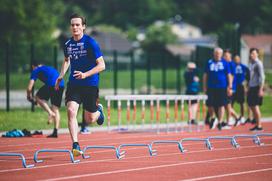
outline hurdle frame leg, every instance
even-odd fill
[[[258,144],[261,146],[265,144],[261,142],[260,137],[267,136],[272,136],[272,133],[259,133],[255,134],[255,135],[258,140],[257,143]]]
[[[208,136],[209,143],[210,141],[210,144],[212,139],[217,140],[230,140],[230,144],[235,148],[239,148],[239,145],[233,137],[229,136],[210,136],[209,138]],[[211,147],[212,149],[214,148],[212,147]]]
[[[239,147],[240,147],[239,143],[237,142],[237,138],[252,138],[253,143],[258,145],[261,146],[262,144],[260,141],[259,137],[255,135],[236,135],[234,136],[233,137],[233,138],[236,142]]]
[[[70,150],[60,149],[40,149],[42,150],[37,150],[34,155],[34,160],[36,163],[40,163],[44,161],[43,160],[39,160],[38,158],[38,154],[41,153],[69,153],[70,159],[72,163],[77,163],[81,161],[79,160],[75,160],[73,155],[71,151]]]
[[[26,160],[24,155],[20,153],[10,153],[0,152],[0,156],[11,157],[17,157],[21,158],[22,164],[24,168],[32,168],[36,165],[32,164],[27,165],[26,163]]]

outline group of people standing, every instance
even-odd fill
[[[63,79],[65,74],[70,66],[70,74],[65,96],[65,103],[67,108],[68,124],[70,135],[73,143],[72,148],[74,156],[78,156],[82,154],[78,141],[78,127],[77,116],[80,104],[83,104],[83,129],[90,123],[97,122],[98,125],[102,125],[104,121],[103,106],[97,102],[99,95],[99,73],[105,69],[105,63],[99,46],[95,40],[84,33],[86,26],[86,18],[77,14],[73,14],[70,18],[70,28],[72,36],[65,44],[64,51],[65,56],[60,73],[53,68],[36,62],[32,62],[32,69],[33,69],[27,89],[27,100],[38,103],[48,114],[48,123],[54,122],[54,132],[47,137],[58,138],[58,131],[60,120],[60,115],[59,110],[65,85]],[[207,104],[208,108],[210,128],[229,129],[231,125],[230,117],[234,117],[235,121],[234,126],[238,125],[244,115],[245,90],[247,90],[247,101],[250,108],[256,121],[256,126],[251,129],[253,131],[263,129],[260,121],[261,115],[259,106],[262,106],[263,89],[265,76],[262,63],[258,57],[258,50],[254,48],[250,50],[250,61],[249,68],[242,64],[238,55],[234,57],[235,62],[232,61],[231,51],[227,50],[224,51],[220,48],[215,48],[213,58],[208,61],[204,71],[203,80],[203,90],[208,96]],[[186,94],[195,95],[199,92],[199,84],[200,80],[197,74],[195,63],[190,62],[188,65],[188,70],[184,75],[187,88]],[[197,101],[191,101],[191,120],[189,120],[192,124],[196,124]],[[35,97],[31,94],[36,79],[40,79],[45,84],[38,91]],[[240,117],[236,114],[232,106],[235,100],[241,105],[241,112]],[[226,122],[223,121],[225,111],[226,109]],[[47,102],[50,99],[51,103],[51,108]],[[247,82],[247,89],[244,82]]]
[[[263,130],[260,119],[261,117],[260,107],[262,104],[265,77],[263,65],[259,58],[259,51],[255,48],[250,49],[249,65],[247,66],[241,63],[239,55],[235,55],[232,60],[232,55],[230,50],[224,50],[218,47],[213,50],[213,58],[208,61],[204,69],[203,80],[203,91],[207,94],[208,98],[206,103],[208,107],[208,114],[205,123],[209,125],[210,129],[218,128],[219,130],[224,129],[230,129],[234,126],[250,122],[256,125],[249,130],[254,131],[261,131]],[[187,66],[187,70],[184,75],[187,89],[186,90],[186,94],[193,95],[198,94],[200,87],[199,79],[195,64],[191,62]],[[195,119],[196,117],[196,112],[197,102],[192,102],[193,106],[191,106],[191,119],[188,121],[193,124],[197,123]],[[245,96],[248,104],[248,119],[244,118],[245,106],[244,108]],[[232,107],[236,101],[240,106],[240,114],[238,115]],[[226,121],[223,120],[225,116]]]

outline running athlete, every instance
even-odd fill
[[[98,125],[102,125],[104,121],[103,106],[100,104],[96,104],[98,95],[99,77],[99,73],[105,69],[105,65],[103,57],[99,47],[95,40],[84,33],[86,26],[86,18],[77,14],[73,14],[70,18],[70,29],[73,36],[65,43],[64,50],[64,54],[65,56],[61,70],[61,72],[56,82],[55,88],[58,89],[60,81],[62,80],[70,65],[71,66],[69,80],[67,87],[65,100],[67,108],[68,120],[68,125],[71,137],[73,143],[72,147],[72,151],[74,156],[79,156],[83,153],[80,148],[78,141],[78,127],[77,116],[79,107],[81,103],[83,104],[84,114],[84,118],[88,124],[89,123],[97,122]]]

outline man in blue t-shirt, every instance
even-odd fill
[[[32,102],[34,99],[48,114],[48,124],[52,123],[53,120],[54,122],[54,130],[52,134],[47,137],[52,138],[57,138],[58,136],[57,130],[58,130],[60,122],[60,116],[59,109],[61,105],[63,91],[64,89],[64,81],[62,80],[59,85],[60,88],[57,90],[54,89],[55,83],[59,75],[58,71],[52,67],[43,65],[38,63],[35,60],[32,64],[32,69],[30,80],[27,89],[27,99]],[[41,80],[44,84],[38,91],[35,97],[35,99],[32,97],[32,89],[37,79]],[[47,102],[50,98],[51,104],[51,108],[47,103]]]
[[[235,121],[234,126],[237,126],[239,122],[239,118],[237,114],[233,108],[232,109],[233,95],[229,96],[228,97],[228,101],[226,107],[225,105],[226,113],[226,122],[223,123],[223,129],[231,129],[231,125],[230,120],[231,117],[234,117]],[[236,65],[234,61],[232,61],[232,55],[229,49],[225,49],[223,55],[223,60],[224,60],[228,63],[230,67],[230,71],[232,80],[232,93],[234,94],[236,91],[236,72],[235,74]]]
[[[222,122],[224,114],[224,106],[227,105],[227,96],[233,95],[232,94],[232,82],[229,65],[226,61],[222,60],[223,49],[219,48],[215,48],[214,51],[214,58],[209,60],[206,65],[205,68],[203,78],[203,91],[207,93],[208,97],[207,103],[209,114],[211,118],[210,124],[210,128],[213,129],[217,126],[220,131],[222,128]],[[218,120],[216,119],[215,118],[215,108],[218,108]]]
[[[67,108],[68,115],[69,129],[73,144],[72,147],[72,151],[74,156],[79,156],[83,153],[80,148],[78,141],[78,130],[77,115],[80,103],[84,104],[83,105],[84,113],[84,117],[85,121],[89,123],[96,122],[100,125],[102,125],[104,121],[103,106],[100,104],[97,105],[98,94],[99,78],[99,73],[105,69],[105,63],[102,54],[98,45],[94,39],[84,34],[84,31],[86,27],[86,19],[78,14],[73,14],[70,18],[70,28],[72,36],[65,44],[64,48],[64,52],[65,58],[61,70],[61,72],[56,82],[55,88],[58,89],[59,84],[71,64],[71,72],[69,77],[69,81],[67,85],[66,95],[65,99]]]
[[[240,56],[235,54],[234,59],[236,65],[235,69],[236,79],[236,91],[233,96],[233,103],[236,102],[240,105],[240,120],[243,120],[244,115],[244,111],[245,93],[245,85],[246,80],[248,83],[249,79],[249,70],[247,66],[241,63]],[[245,122],[250,122],[250,119],[248,118],[249,120]]]

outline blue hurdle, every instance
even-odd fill
[[[181,139],[180,143],[181,141],[181,147],[183,143],[184,142],[191,141],[204,142],[206,147],[210,150],[212,150],[212,147],[210,142],[208,138],[183,138],[185,139]],[[184,147],[181,148],[182,152],[188,151],[184,149]]]
[[[212,139],[217,140],[230,140],[231,145],[235,148],[238,148],[239,146],[239,145],[234,138],[235,137],[227,136],[210,136],[212,137],[208,137],[209,143]]]
[[[151,143],[152,155],[155,155],[153,156],[157,155],[157,150],[155,150],[153,149],[153,145],[158,144],[177,144],[178,145],[178,149],[182,152],[183,152],[183,149],[181,148],[183,148],[180,142],[179,141],[167,140],[157,140],[159,141],[154,141]]]
[[[236,139],[239,138],[252,138],[253,139],[253,143],[254,143],[260,146],[261,145],[263,144],[261,143],[259,137],[255,135],[236,135],[232,137],[234,138],[232,139],[235,139],[237,143],[238,147],[240,146],[237,141]]]
[[[119,153],[119,159],[123,158],[125,155],[125,151],[120,152],[122,151],[120,151],[122,147],[136,147],[134,146],[139,147],[147,147],[149,152],[150,156],[154,156],[153,155],[152,149],[150,144],[122,144],[118,147]]]
[[[77,163],[81,161],[79,160],[75,160],[73,155],[71,151],[70,150],[60,149],[43,149],[36,151],[34,155],[34,160],[36,163],[40,163],[44,161],[42,160],[38,160],[38,154],[41,153],[49,153],[47,152],[51,153],[54,152],[52,153],[57,153],[62,152],[60,153],[66,152],[64,153],[69,153],[70,157],[72,163]]]
[[[270,133],[259,133],[254,135],[257,136],[259,140],[259,142],[257,142],[261,145],[263,145],[265,144],[261,142],[260,137],[271,136],[272,136],[272,134]]]
[[[83,151],[83,153],[82,157],[85,159],[90,158],[90,156],[86,155],[86,151],[90,149],[111,149],[115,150],[116,155],[117,159],[121,159],[120,158],[119,150],[114,146],[86,146]]]
[[[34,166],[34,164],[30,164],[28,165],[26,164],[26,160],[23,154],[19,153],[8,153],[0,152],[0,156],[1,156],[16,157],[14,156],[19,157],[20,157],[22,161],[23,167],[26,168],[33,168]]]

